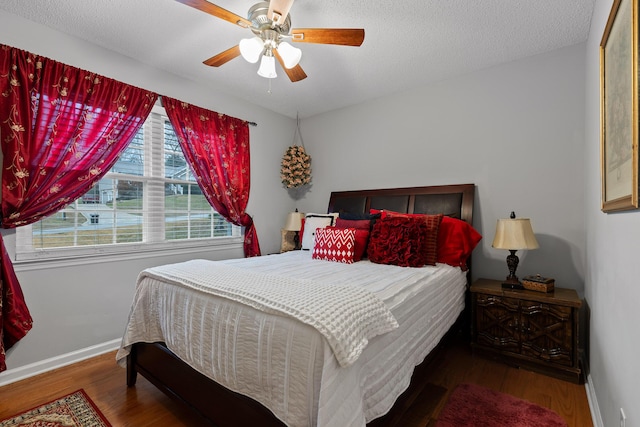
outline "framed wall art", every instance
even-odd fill
[[[600,46],[601,150],[602,211],[613,212],[638,208],[638,80],[637,76],[638,46],[638,0],[615,0],[610,13]]]

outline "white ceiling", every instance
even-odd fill
[[[241,56],[218,68],[203,65],[202,61],[237,44],[239,40],[253,35],[250,31],[172,0],[0,0],[0,9],[45,25],[167,71],[207,85],[290,117],[306,117],[402,91],[498,64],[583,42],[587,39],[595,0],[296,0],[290,12],[293,28],[365,28],[365,40],[361,47],[322,45],[303,43],[295,44],[304,51],[300,64],[308,76],[305,80],[291,84],[285,73],[278,67],[278,78],[269,80],[256,75],[258,64],[249,64]],[[210,0],[219,6],[244,17],[256,0]]]

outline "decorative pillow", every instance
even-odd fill
[[[336,227],[324,227],[327,228],[344,229],[353,228],[355,231],[354,261],[355,262],[361,261],[366,255],[366,251],[368,244],[370,234],[370,230],[364,228],[360,229],[352,227],[343,227],[339,225],[334,226]]]
[[[301,249],[305,250],[309,250],[313,249],[314,236],[317,228],[322,228],[326,226],[331,226],[335,224],[335,220],[339,214],[323,214],[309,213],[305,215],[304,222],[304,230],[301,230]]]
[[[340,229],[331,227],[316,229],[314,245],[312,254],[312,258],[349,264],[354,262],[355,248],[355,241],[356,229],[352,228],[344,229]]]
[[[371,232],[367,252],[369,260],[375,263],[414,267],[423,267],[427,261],[427,249],[426,242],[427,226],[424,218],[416,217],[388,217],[375,222]]]
[[[438,248],[437,241],[439,233],[439,229],[444,216],[443,214],[437,214],[433,215],[425,215],[427,230],[426,244],[427,250],[427,265],[435,265],[437,261],[437,256]]]
[[[402,213],[386,210],[372,210],[372,214],[375,211],[381,214],[381,218],[395,217],[416,218],[424,218],[426,222],[427,226],[426,244],[427,248],[427,265],[435,265],[438,258],[438,244],[439,228],[444,216],[443,214],[412,214]]]
[[[461,220],[445,216],[442,220],[438,237],[438,253],[437,262],[444,263],[457,267],[461,267],[463,271],[467,269],[467,261],[473,250],[483,237],[471,225]]]
[[[335,226],[339,228],[350,228],[363,229],[370,230],[371,226],[371,220],[353,220],[343,219],[339,217],[336,220]]]
[[[336,221],[336,228],[356,228],[355,255],[354,261],[359,261],[366,256],[366,252],[371,228],[371,220],[350,220],[339,218]]]

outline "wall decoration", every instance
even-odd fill
[[[303,146],[294,145],[287,148],[283,157],[281,167],[281,179],[283,184],[287,189],[300,187],[307,185],[311,182],[311,158],[305,151]]]
[[[638,208],[638,81],[637,75],[638,47],[638,0],[615,0],[612,7],[600,46],[601,116],[601,157],[602,209],[605,213]]]
[[[286,150],[281,163],[281,182],[291,197],[295,200],[301,199],[311,187],[311,156],[306,153],[300,129],[300,121],[298,116],[296,116],[296,127],[294,133],[292,144]],[[299,144],[295,142],[299,138]]]

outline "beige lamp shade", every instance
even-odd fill
[[[284,228],[285,230],[292,231],[300,231],[301,227],[302,219],[305,214],[295,211],[297,212],[290,212],[287,216],[286,222]]]
[[[495,236],[491,246],[498,249],[513,250],[519,250],[526,249],[528,250],[540,248],[532,229],[530,219],[526,218],[515,218],[511,219],[498,219],[497,223]]]

